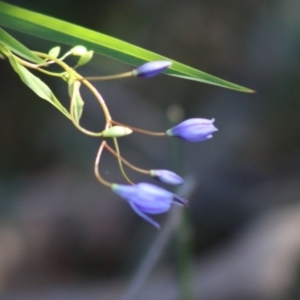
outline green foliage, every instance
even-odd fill
[[[92,30],[88,29],[60,20],[11,5],[0,1],[0,25],[45,39],[48,39],[60,43],[71,45],[83,45],[87,48],[105,56],[136,66],[148,61],[163,60],[173,61],[172,65],[165,73],[169,75],[180,77],[186,79],[198,81],[243,92],[254,92],[249,89],[224,80],[188,66],[174,61],[168,58],[117,39]]]
[[[0,43],[4,46],[6,47],[13,52],[26,59],[32,62],[39,63],[43,61],[25,46],[15,39],[10,35],[2,29],[0,27]]]
[[[74,80],[69,80],[69,94],[71,98],[71,113],[74,117],[74,121],[79,124],[79,121],[82,115],[83,110],[84,102],[81,96],[80,91],[81,82]]]
[[[53,105],[59,110],[67,117],[70,118],[70,115],[66,109],[65,109],[54,95],[48,86],[41,80],[18,62],[13,56],[9,56],[8,58],[10,63],[15,71],[20,77],[23,82],[34,92],[40,97],[45,100],[49,102]]]
[[[249,89],[221,79],[141,48],[103,34],[63,21],[14,6],[0,1],[0,25],[32,35],[57,42],[70,45],[71,49],[60,56],[60,46],[53,47],[47,54],[30,50],[0,28],[0,58],[7,58],[12,67],[22,80],[34,93],[54,106],[69,119],[78,130],[87,135],[94,137],[102,138],[94,164],[94,173],[99,182],[108,187],[121,186],[107,180],[102,177],[99,171],[99,163],[104,149],[116,157],[122,175],[129,185],[121,185],[125,195],[124,199],[129,201],[131,205],[138,214],[158,228],[158,224],[145,214],[162,213],[169,209],[171,204],[176,202],[186,206],[186,200],[159,187],[143,183],[135,186],[124,170],[123,164],[135,171],[151,177],[151,170],[142,169],[130,163],[121,156],[117,139],[133,132],[159,137],[177,136],[189,141],[203,141],[211,137],[211,134],[217,130],[212,124],[214,120],[198,119],[192,119],[193,126],[184,126],[184,135],[169,134],[170,130],[159,132],[154,132],[120,123],[114,120],[101,94],[91,82],[98,81],[113,80],[137,76],[142,77],[152,77],[164,71],[165,74],[218,86],[243,92],[254,92]],[[86,64],[92,59],[94,52],[139,67],[123,73],[104,76],[83,77],[76,69]],[[97,132],[91,131],[81,126],[80,121],[84,107],[84,101],[81,96],[80,91],[81,86],[85,86],[99,104],[105,119],[105,124],[101,131]],[[31,70],[58,78],[67,85],[70,101],[69,112],[55,96],[49,87],[40,78],[33,74]],[[76,56],[78,60],[76,65],[71,66],[64,60],[70,56]],[[61,70],[53,72],[51,68],[54,65]],[[174,184],[172,180],[166,179],[162,182]],[[172,172],[164,170],[164,174],[168,177]],[[138,198],[138,208],[132,200]],[[114,148],[108,145],[113,142]],[[147,198],[142,198],[145,192]],[[143,202],[149,202],[145,207]]]

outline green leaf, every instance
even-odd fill
[[[23,82],[34,92],[41,98],[49,102],[53,105],[59,110],[67,117],[70,119],[70,115],[68,111],[64,108],[57,98],[54,95],[48,86],[36,76],[29,71],[24,67],[18,63],[18,62],[13,56],[9,56],[8,58],[12,66],[15,71],[20,77]]]
[[[16,54],[32,62],[39,63],[43,60],[34,54],[26,47],[7,33],[7,32],[0,28],[0,43],[9,49]]]
[[[6,26],[12,29],[43,38],[70,45],[82,45],[98,53],[129,64],[137,66],[148,61],[161,60],[169,60],[173,62],[172,66],[165,73],[169,75],[178,76],[185,79],[193,80],[248,93],[255,92],[250,89],[238,85],[224,80],[172,60],[152,52],[117,39],[61,20],[14,6],[0,1],[0,25]]]
[[[69,80],[69,94],[71,98],[71,109],[72,111],[76,122],[79,123],[79,121],[82,115],[83,110],[84,102],[81,96],[80,91],[81,82],[72,80]]]

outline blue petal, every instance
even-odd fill
[[[144,64],[133,70],[133,74],[136,76],[140,77],[147,78],[155,76],[159,74],[172,65],[172,62],[168,61],[153,61]]]
[[[176,185],[180,185],[184,183],[184,179],[175,173],[168,170],[150,170],[150,176],[159,181],[162,182],[169,184]]]
[[[158,229],[160,228],[160,225],[155,221],[151,218],[145,214],[137,207],[136,207],[134,203],[130,202],[130,204],[132,208],[135,212],[136,213],[145,220],[147,221]]]
[[[208,139],[212,138],[212,133],[218,130],[213,124],[214,120],[214,119],[211,120],[199,118],[193,118],[184,121],[174,127],[170,129],[166,132],[168,136],[174,136],[191,142],[195,142],[204,141]]]
[[[173,200],[173,194],[166,190],[157,186],[147,183],[140,183],[136,185],[137,189],[137,196],[131,200],[143,211],[154,214],[161,213],[168,211]]]
[[[156,204],[139,202],[137,201],[133,201],[134,204],[142,211],[149,214],[159,214],[167,212],[170,208],[170,204],[166,203],[162,203]]]
[[[136,186],[134,185],[125,185],[113,184],[111,187],[112,191],[114,192],[124,199],[128,201],[130,201],[134,198],[136,197]]]
[[[139,183],[135,185],[123,185],[113,184],[111,187],[113,191],[124,199],[130,204],[134,211],[146,220],[159,229],[159,225],[149,217],[145,214],[158,214],[166,212],[170,209],[171,204],[182,205],[180,206],[187,205],[187,200],[184,199],[162,188],[152,184],[146,183]]]

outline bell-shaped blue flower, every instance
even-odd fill
[[[193,118],[184,121],[172,128],[166,131],[166,135],[173,137],[177,137],[187,141],[194,142],[204,141],[213,137],[212,133],[218,130],[213,124],[214,123],[214,119],[210,120],[201,118]]]
[[[160,225],[146,214],[158,214],[166,212],[170,209],[172,203],[173,204],[183,206],[188,204],[187,200],[172,193],[162,188],[152,184],[146,183],[139,183],[135,185],[124,185],[114,184],[111,186],[111,190],[127,201],[135,212],[140,216],[153,225],[159,229]]]
[[[173,185],[180,185],[184,183],[184,179],[175,173],[171,171],[167,170],[150,170],[150,176],[159,181],[165,183]]]
[[[172,62],[168,61],[151,61],[153,62],[149,62],[142,65],[132,71],[134,76],[146,78],[149,78],[155,76],[159,74],[172,65]]]

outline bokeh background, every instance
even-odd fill
[[[171,121],[194,117],[215,118],[219,130],[209,142],[191,144],[184,142],[157,139],[136,134],[124,138],[120,141],[122,153],[127,159],[144,168],[164,168],[178,170],[192,186],[189,190],[190,207],[184,210],[185,230],[171,230],[157,263],[136,299],[181,300],[180,261],[179,249],[187,240],[186,259],[190,272],[185,279],[192,289],[192,299],[215,300],[253,300],[300,299],[299,273],[300,253],[300,83],[300,2],[296,0],[251,1],[189,0],[183,1],[136,0],[84,1],[54,0],[50,1],[20,0],[8,2],[102,32],[161,54],[209,73],[256,90],[257,94],[245,94],[161,75],[150,80],[134,79],[101,83],[96,83],[116,120],[135,126],[159,131],[169,127]],[[126,203],[97,182],[93,175],[93,162],[100,141],[81,134],[56,110],[25,87],[6,61],[0,62],[0,299],[19,300],[120,299],[144,255],[160,233],[135,214]],[[110,74],[130,69],[124,64],[96,55],[92,62],[81,70],[84,75]],[[102,112],[87,92],[83,125],[98,130],[104,122]],[[15,32],[8,31],[33,50],[46,51],[56,44]],[[101,171],[110,180],[121,180],[114,157],[106,154],[101,164]],[[68,100],[65,83],[46,79],[59,99],[67,106]],[[169,214],[157,217],[163,227],[168,225],[168,216],[180,211],[175,209]],[[148,179],[130,172],[135,181],[144,181]]]

